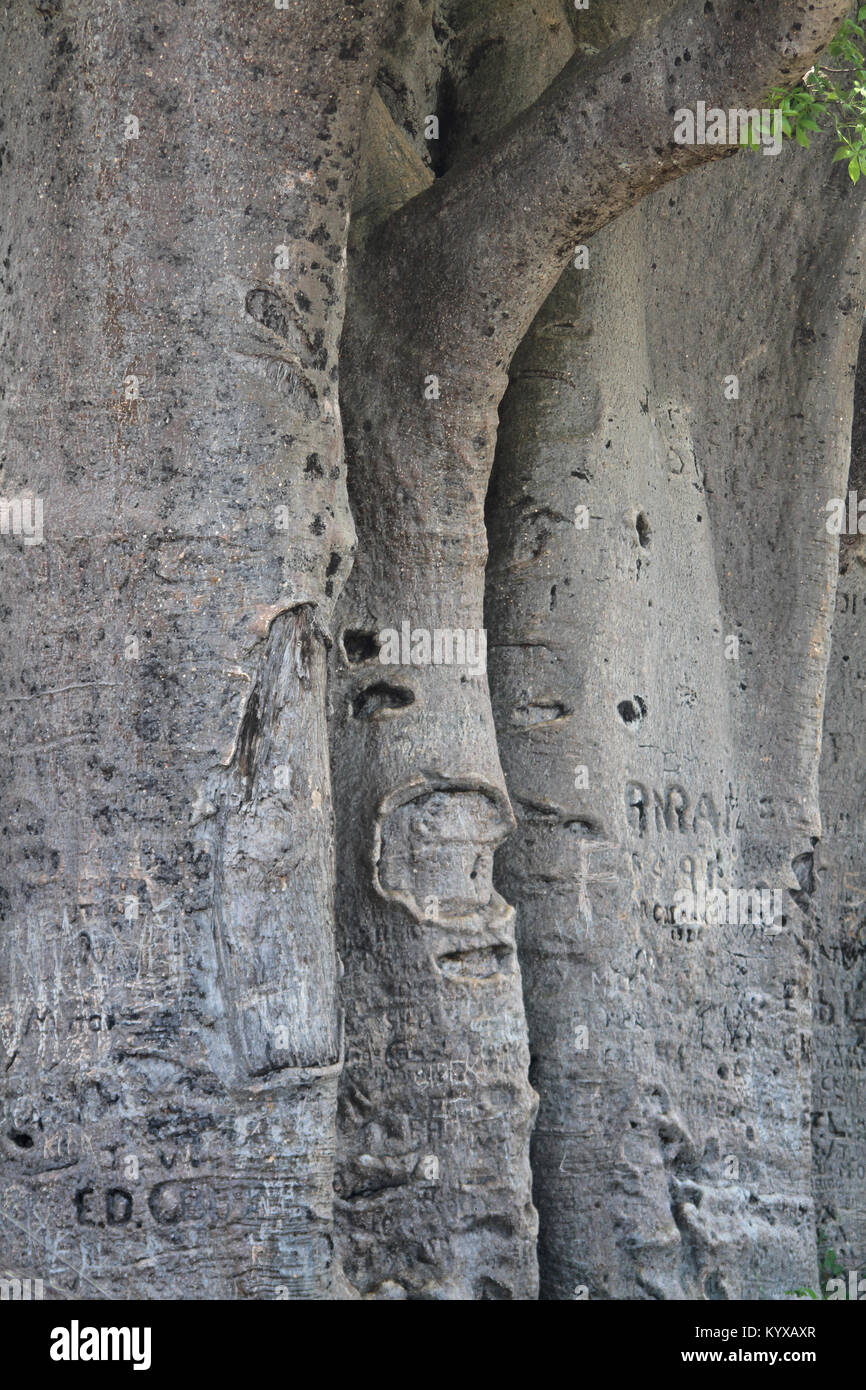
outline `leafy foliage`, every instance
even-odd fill
[[[866,34],[862,23],[866,18],[866,4],[858,8],[857,18],[848,18],[828,47],[820,60],[793,89],[774,89],[769,98],[771,110],[780,112],[783,136],[795,139],[803,148],[809,148],[811,134],[834,130],[838,144],[833,162],[846,160],[850,178],[855,184],[866,171]],[[743,140],[754,148],[758,145],[751,132]]]
[[[801,1287],[784,1291],[787,1295],[801,1298],[806,1297],[816,1300],[825,1300],[827,1296],[827,1284],[830,1279],[845,1278],[845,1272],[841,1266],[834,1251],[821,1244],[819,1239],[820,1293],[808,1287]]]

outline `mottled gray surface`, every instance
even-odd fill
[[[813,961],[813,1170],[812,1183],[821,1256],[826,1267],[831,1251],[843,1269],[862,1271],[866,1262],[866,1090],[866,992],[864,922],[866,902],[864,790],[863,707],[866,664],[864,657],[864,604],[866,600],[864,535],[843,533],[824,717],[821,777],[822,833],[809,868],[809,889],[818,936]],[[862,346],[857,374],[849,488],[857,494],[857,505],[866,500],[866,373]],[[836,496],[849,500],[844,488]]]
[[[824,526],[823,500],[838,494],[847,470],[852,379],[864,292],[862,201],[823,159],[801,160],[790,150],[777,160],[746,159],[707,172],[646,203],[593,243],[590,268],[563,279],[514,361],[502,422],[489,519],[488,615],[491,681],[506,780],[521,825],[496,881],[517,908],[535,1085],[542,1097],[532,1161],[540,1213],[543,1292],[559,1299],[585,1284],[593,1297],[749,1297],[815,1282],[809,1139],[811,924],[794,901],[819,827],[817,785],[822,683],[827,654],[837,547]],[[782,889],[784,923],[678,926],[672,917],[676,891],[705,887]],[[739,375],[740,399],[725,400],[724,378]],[[575,505],[589,507],[588,529],[574,527]],[[810,207],[808,220],[790,209],[792,196]]]
[[[839,557],[822,509],[845,489],[864,284],[864,202],[822,144],[772,160],[672,145],[671,111],[696,99],[749,101],[779,76],[803,70],[848,3],[601,3],[581,15],[565,0],[409,0],[247,5],[20,1],[3,14],[0,496],[44,499],[45,544],[0,535],[3,765],[0,865],[0,1270],[44,1280],[46,1296],[379,1299],[757,1298],[816,1281],[819,1239],[857,1266],[864,1257],[861,944],[856,545],[844,544],[822,763],[821,726]],[[670,920],[676,890],[701,884],[781,890],[783,923],[680,928]],[[443,659],[383,664],[383,632],[408,622]],[[570,268],[575,243],[587,241],[589,268]]]
[[[382,20],[377,4],[300,3],[289,12],[240,3],[122,5],[88,2],[10,6],[3,12],[2,495],[29,490],[44,499],[45,544],[2,537],[3,911],[0,964],[4,1088],[0,1261],[81,1296],[314,1297],[330,1293],[335,1089],[341,1044],[333,931],[333,853],[326,729],[324,624],[350,567],[354,532],[347,505],[336,379],[350,197]],[[125,139],[127,114],[138,117],[138,139]]]

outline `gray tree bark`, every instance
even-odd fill
[[[331,1218],[336,1082],[341,1048],[333,933],[333,840],[324,699],[327,618],[350,567],[354,531],[347,503],[335,364],[344,300],[346,238],[361,119],[376,68],[380,5],[295,4],[290,12],[238,3],[119,6],[94,2],[5,9],[2,495],[44,498],[45,545],[3,539],[4,721],[2,1008],[4,1067],[2,1265],[27,1268],[78,1297],[323,1297],[332,1291]]]
[[[644,192],[682,171],[677,153],[653,144],[621,174],[594,174],[618,137],[613,130],[587,150],[571,97],[574,84],[613,84],[643,68],[645,93],[663,73],[676,88],[678,42],[695,20],[680,8],[586,67],[572,59],[545,93],[499,136],[429,184],[417,169],[418,195],[379,226],[369,199],[364,241],[356,249],[342,358],[353,511],[359,531],[359,558],[337,617],[345,639],[335,670],[334,766],[338,771],[340,915],[348,967],[350,1057],[344,1079],[340,1209],[347,1271],[371,1297],[526,1297],[533,1289],[524,1252],[533,1235],[521,1154],[532,1106],[522,1086],[522,1023],[506,901],[519,906],[525,964],[562,944],[561,902],[550,892],[561,875],[585,908],[589,876],[611,883],[611,914],[626,918],[637,846],[614,842],[613,820],[573,810],[571,750],[540,729],[546,752],[527,775],[515,745],[543,723],[561,728],[578,707],[568,691],[590,684],[584,660],[605,680],[601,613],[590,589],[574,588],[581,616],[563,639],[567,691],[555,693],[541,650],[563,617],[551,576],[570,584],[571,554],[559,574],[544,544],[560,527],[565,548],[573,543],[574,476],[560,450],[545,452],[546,481],[526,468],[528,435],[536,443],[546,400],[562,440],[585,442],[607,418],[598,372],[627,431],[620,395],[643,369],[625,328],[647,285],[622,296],[632,254],[620,237],[598,278],[598,320],[610,346],[597,367],[585,357],[575,368],[585,384],[567,421],[555,392],[576,337],[591,335],[592,310],[570,313],[554,295],[541,318],[533,407],[509,435],[509,402],[504,405],[499,451],[506,479],[512,450],[520,483],[489,506],[494,545],[488,577],[497,729],[513,799],[534,818],[533,831],[503,852],[500,897],[487,878],[488,850],[506,829],[501,776],[484,685],[456,667],[404,664],[383,679],[378,635],[387,630],[477,629],[485,538],[481,513],[505,363],[566,255],[566,227],[577,240],[616,212],[640,182]],[[566,1247],[564,1276],[547,1267],[548,1293],[568,1297],[592,1265],[594,1296],[743,1296],[745,1278],[769,1278],[745,1217],[746,1187],[720,1193],[730,1252],[706,1255],[705,1214],[691,1222],[720,1135],[709,1135],[697,1154],[681,1109],[714,1118],[716,1080],[695,1075],[682,1101],[664,1063],[647,1088],[638,1077],[626,1099],[639,1116],[626,1163],[634,1210],[624,1218],[604,1176],[612,1154],[594,1148],[584,1107],[590,1081],[573,1075],[573,1030],[589,1020],[586,993],[571,980],[558,992],[545,972],[525,982],[535,1051],[552,1029],[553,1072],[535,1080],[552,1113],[556,1171],[565,1174],[570,1197],[551,1184],[549,1239]],[[769,1191],[761,1185],[762,1236],[773,1276],[814,1268],[813,1232],[801,1208],[809,1202],[804,1076],[798,1052],[792,1082],[801,1169],[790,1172],[789,1134],[776,1127]],[[719,647],[705,720],[684,748],[676,705],[661,748],[710,767],[691,804],[692,871],[726,816],[728,835],[734,745],[715,741],[712,720],[726,716],[727,680]],[[657,961],[621,934],[603,938],[584,978],[620,971],[620,948],[649,972]],[[689,581],[709,589],[695,634],[718,623],[720,603],[710,546]],[[637,1262],[587,1250],[608,1220],[642,1253]],[[592,749],[602,788],[637,779],[636,764],[620,771],[612,744]],[[691,497],[684,486],[668,542],[692,553]],[[673,978],[652,1005],[687,1017],[695,982],[678,998],[677,965],[665,962]],[[602,585],[625,567],[604,530],[596,568]],[[528,198],[521,223],[505,217],[515,166]],[[717,1048],[740,1038],[735,1009],[719,1006]],[[793,946],[754,973],[790,981]],[[476,1158],[478,1126],[502,1115],[507,1097],[505,1129],[487,1131],[484,1162]],[[556,182],[572,215],[553,221],[545,194]],[[624,544],[643,552],[643,514],[633,510]],[[634,398],[631,447],[639,451],[647,400]],[[664,806],[665,823],[684,830],[688,799]],[[603,1220],[586,1198],[591,1168],[608,1209]],[[544,1121],[536,1139],[536,1191],[545,1183]],[[588,744],[592,721],[584,708],[567,730]],[[388,142],[381,112],[370,141],[380,159]],[[678,1188],[669,1196],[671,1158],[665,1145],[689,1151],[674,1167]],[[495,249],[486,220],[491,203],[501,213]],[[431,373],[441,385],[442,399],[424,398]],[[619,1086],[605,1102],[617,1116],[624,1105]],[[711,41],[700,53],[704,77],[714,61]],[[763,876],[767,867],[756,848],[748,871]],[[734,1139],[725,1134],[716,1167],[728,1160]],[[749,52],[760,67],[761,35],[754,33]],[[796,886],[786,851],[782,884]],[[521,274],[518,304],[505,285]],[[640,88],[631,115],[646,117]],[[399,166],[407,176],[412,154],[404,147]],[[669,574],[671,605],[682,578]],[[718,853],[747,854],[730,841]],[[622,791],[616,815],[626,825]]]
[[[863,1196],[866,1173],[866,1128],[862,1080],[866,1050],[866,1008],[864,1004],[864,904],[866,897],[863,869],[864,808],[861,769],[863,764],[862,708],[864,683],[863,607],[864,539],[858,530],[849,534],[847,525],[840,539],[840,568],[833,621],[833,636],[825,706],[820,778],[822,833],[808,867],[811,875],[803,887],[810,893],[817,939],[813,960],[813,1067],[812,1088],[813,1188],[822,1274],[829,1277],[837,1264],[844,1272],[862,1270],[866,1259],[866,1213]],[[866,356],[861,339],[856,382],[852,453],[848,487],[833,495],[848,501],[850,491],[856,494],[855,511],[866,495]]]
[[[490,519],[492,556],[488,580],[491,676],[502,757],[521,827],[500,873],[500,889],[518,908],[535,1083],[542,1097],[532,1159],[540,1210],[543,1292],[561,1299],[583,1284],[593,1297],[761,1297],[815,1281],[809,1143],[811,927],[799,908],[819,827],[817,781],[823,682],[829,644],[834,555],[822,505],[842,487],[850,441],[851,385],[864,294],[861,202],[823,159],[801,161],[790,150],[777,161],[741,159],[649,201],[593,244],[590,269],[563,281],[520,349],[504,407]],[[785,924],[681,927],[673,919],[676,892],[781,889]],[[728,375],[739,375],[740,399],[724,399]],[[589,507],[588,530],[574,527],[575,505]],[[709,316],[727,293],[724,321]],[[681,280],[684,253],[694,278]]]
[[[4,1051],[0,1263],[82,1297],[524,1299],[538,1295],[537,1201],[543,1297],[748,1297],[815,1274],[809,1143],[809,999],[821,709],[836,555],[818,511],[844,477],[862,287],[859,200],[824,154],[730,163],[659,190],[730,150],[673,142],[673,110],[699,101],[748,107],[810,66],[849,9],[847,0],[598,5],[586,26],[564,0],[522,6],[452,3],[136,6],[54,1],[5,11],[1,495],[44,502],[45,544],[2,536],[4,828],[0,890],[0,1038]],[[677,885],[701,881],[785,884],[787,933],[764,940],[673,939],[663,918]],[[481,635],[487,604],[493,703],[482,661],[387,665],[384,630]],[[770,530],[763,550],[736,537],[744,519]],[[787,593],[795,598],[794,636],[775,628]],[[590,270],[566,269],[581,242],[590,243]],[[740,664],[725,662],[725,635],[741,638]],[[721,331],[708,315],[721,303],[737,314]],[[727,374],[740,376],[739,400],[721,397]],[[572,524],[578,503],[593,514],[586,534]]]

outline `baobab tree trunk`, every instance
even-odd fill
[[[354,515],[360,536],[358,563],[338,609],[334,670],[333,760],[338,821],[338,922],[347,1006],[347,1048],[342,1090],[337,1226],[346,1273],[366,1295],[375,1297],[524,1298],[536,1296],[536,1218],[530,1199],[528,1141],[536,1101],[527,1083],[528,1057],[512,908],[491,889],[493,850],[514,825],[500,769],[483,662],[455,664],[384,665],[380,632],[409,624],[410,634],[442,632],[476,641],[483,625],[484,497],[497,419],[479,383],[434,350],[410,322],[398,343],[378,327],[363,261],[352,278],[353,298],[342,345],[343,389]],[[432,182],[419,151],[376,100],[368,124],[352,263],[357,265],[383,217]],[[486,82],[515,110],[530,103],[571,54],[565,26],[558,45],[549,42],[549,4],[531,28],[539,63]],[[442,127],[438,160],[457,159],[469,144],[477,111],[456,114],[461,85],[450,75],[450,115]],[[489,17],[452,12],[457,35],[450,50],[513,51],[490,40]],[[423,130],[421,109],[407,113],[406,127]]]
[[[338,917],[347,1009],[347,1059],[343,1084],[338,1219],[345,1273],[366,1296],[442,1298],[534,1297],[536,1222],[530,1201],[528,1136],[534,1110],[511,908],[492,891],[493,852],[511,826],[480,649],[471,664],[408,664],[384,664],[383,631],[399,632],[408,658],[405,622],[415,647],[435,631],[475,644],[483,624],[485,466],[496,424],[420,339],[396,343],[376,320],[376,300],[364,298],[365,275],[359,272],[342,345],[343,400],[360,557],[338,611],[334,672],[333,760],[338,818]],[[439,368],[441,396],[425,400],[425,376]],[[371,449],[381,470],[374,482],[361,471]],[[384,474],[400,483],[383,488]]]
[[[44,500],[44,544],[2,538],[4,783],[2,1030],[4,1085],[0,1261],[83,1297],[323,1297],[332,1290],[331,1219],[335,1095],[341,1048],[333,933],[333,852],[325,711],[325,630],[355,542],[345,491],[336,361],[344,298],[345,246],[361,119],[375,67],[381,18],[377,3],[268,5],[123,6],[94,2],[8,7],[2,20],[4,141],[2,490],[5,497]]]
[[[862,201],[833,170],[824,146],[811,160],[746,158],[710,170],[651,200],[591,244],[589,267],[566,275],[517,354],[505,403],[489,515],[488,617],[491,678],[503,763],[520,826],[495,880],[518,911],[535,1086],[541,1097],[532,1161],[540,1216],[541,1296],[708,1298],[775,1296],[815,1277],[809,1134],[811,933],[804,891],[819,823],[817,776],[835,561],[822,505],[839,490],[848,465],[853,369],[865,290]],[[780,889],[773,923],[681,926],[672,917],[678,891]],[[712,307],[730,304],[722,323]]]
[[[341,350],[351,496],[360,554],[337,617],[340,642],[334,668],[333,762],[337,783],[340,933],[346,968],[348,1063],[343,1082],[339,1223],[345,1271],[365,1295],[377,1297],[526,1297],[534,1286],[525,1144],[532,1115],[509,895],[498,896],[490,880],[490,852],[511,828],[485,678],[463,665],[430,664],[436,631],[478,632],[486,551],[483,508],[507,363],[578,241],[601,228],[642,195],[708,158],[707,146],[685,149],[672,143],[670,112],[702,94],[749,106],[776,76],[808,63],[842,17],[841,7],[752,17],[746,46],[739,13],[721,6],[695,38],[695,14],[685,6],[585,66],[571,59],[541,97],[498,136],[431,184],[391,132],[393,172],[381,222],[365,198],[366,231],[351,260],[352,293]],[[677,1229],[666,1205],[658,1264],[645,1278],[651,1293],[670,1287],[666,1265]],[[663,1089],[647,1099],[680,1147],[688,1138]],[[695,42],[699,78],[684,78],[681,53]],[[418,192],[394,213],[401,172]],[[719,816],[708,794],[700,807],[712,826]],[[732,81],[727,46],[734,37],[739,67]],[[392,637],[406,623],[407,635],[399,658]],[[369,138],[380,151],[389,136],[379,128]],[[659,112],[660,85],[672,102]]]
[[[847,0],[787,0],[761,6],[689,0],[603,52],[568,57],[568,35],[551,16],[542,94],[525,78],[515,119],[435,179],[373,100],[389,177],[363,181],[352,267],[352,308],[340,348],[350,202],[379,46],[392,7],[382,2],[120,7],[99,0],[61,1],[5,13],[2,494],[20,509],[43,504],[45,536],[2,537],[6,766],[0,1038],[4,1047],[2,1264],[92,1297],[533,1297],[536,1278],[528,1147],[534,1108],[511,905],[492,887],[492,853],[513,827],[480,645],[486,551],[484,505],[509,361],[574,250],[657,188],[728,151],[674,143],[672,111],[697,100],[748,107],[810,66],[847,11]],[[343,1052],[334,933],[334,846],[326,738],[325,667],[333,611],[349,573],[355,535],[346,497],[338,387],[344,392],[360,563],[334,623],[333,742],[339,786],[340,930],[348,1058],[339,1144],[340,1247],[352,1288],[332,1258],[335,1105]],[[477,53],[448,87],[431,44],[416,89],[459,111]],[[687,1203],[697,1178],[680,1124],[661,1093],[666,1138]],[[387,669],[381,632],[406,623],[415,663]],[[643,1288],[676,1290],[665,1234]],[[429,664],[436,632],[473,652]],[[417,31],[426,16],[410,3],[395,7]],[[718,1287],[692,1254],[694,1287]]]
[[[864,909],[866,886],[863,868],[864,809],[862,708],[864,673],[863,585],[865,549],[856,514],[866,495],[866,355],[861,337],[856,386],[851,465],[847,488],[834,495],[848,503],[850,491],[855,494],[854,531],[849,531],[848,517],[840,541],[840,564],[824,716],[821,770],[821,839],[815,850],[805,888],[811,893],[816,927],[813,967],[813,1186],[820,1255],[824,1274],[830,1274],[833,1261],[845,1272],[862,1270],[866,1261],[866,1214],[862,1197],[866,1180],[866,1110],[863,1075],[866,1058],[866,977],[864,973]]]

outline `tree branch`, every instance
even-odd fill
[[[403,338],[408,321],[416,338],[422,335],[429,360],[448,361],[456,371],[503,370],[575,248],[654,189],[702,164],[736,152],[730,145],[678,145],[674,140],[674,111],[701,102],[726,109],[759,107],[771,87],[793,84],[811,67],[851,10],[846,0],[690,0],[590,61],[577,54],[541,96],[497,137],[395,213],[368,243],[368,272],[387,306],[393,331]]]

